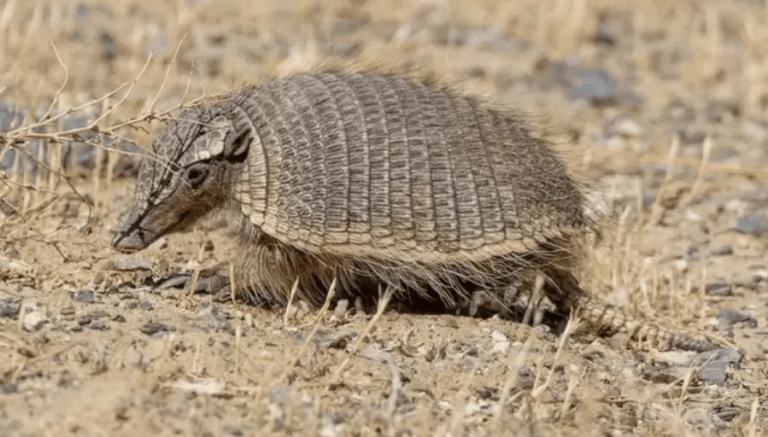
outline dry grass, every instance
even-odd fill
[[[682,143],[662,114],[676,95],[703,113],[708,99],[733,103],[739,119],[763,121],[768,99],[768,10],[757,2],[557,0],[455,0],[211,1],[207,2],[127,0],[100,2],[6,0],[0,4],[0,101],[40,110],[39,120],[27,119],[0,137],[0,163],[10,149],[46,165],[45,177],[32,177],[31,172],[0,172],[0,201],[13,210],[0,216],[0,249],[21,248],[24,256],[13,264],[0,257],[0,278],[11,285],[0,291],[24,298],[19,323],[0,323],[0,381],[4,384],[60,378],[82,385],[76,391],[42,383],[25,402],[26,413],[0,425],[34,435],[172,433],[200,434],[231,425],[255,434],[390,435],[584,435],[766,435],[766,363],[754,357],[737,376],[739,386],[711,390],[694,385],[694,370],[673,382],[651,382],[641,376],[656,358],[634,363],[631,353],[596,344],[569,342],[568,327],[558,342],[529,329],[491,320],[480,321],[376,312],[375,317],[326,314],[327,304],[310,323],[288,326],[288,316],[231,303],[227,314],[238,322],[233,335],[196,330],[189,311],[171,296],[158,310],[185,329],[157,341],[131,330],[87,331],[62,347],[24,328],[22,323],[37,301],[57,313],[72,305],[66,292],[100,284],[111,291],[135,277],[102,269],[100,262],[112,256],[104,241],[125,205],[125,183],[114,178],[118,152],[106,140],[133,141],[145,147],[163,118],[193,101],[267,77],[274,77],[334,59],[346,60],[385,51],[399,63],[457,80],[467,90],[544,115],[585,143],[584,163],[587,178],[633,183],[627,191],[614,185],[606,201],[612,221],[610,240],[598,248],[583,275],[591,289],[637,316],[662,319],[696,330],[710,330],[714,302],[703,293],[712,268],[674,257],[671,234],[686,233],[685,212],[708,211],[702,200],[737,186],[768,181],[765,157],[729,123],[713,124],[696,118],[686,122],[706,134],[698,144]],[[542,59],[554,61],[570,57],[608,69],[646,97],[641,110],[568,105],[561,96],[526,86],[524,79],[537,72]],[[623,136],[619,147],[606,147],[598,137],[607,118],[638,119],[646,131],[642,148]],[[85,133],[100,152],[93,168],[84,174],[62,164],[62,144],[81,140]],[[518,44],[505,51],[458,43],[464,29],[493,29]],[[746,412],[731,421],[709,426],[696,415],[710,405],[728,403]],[[619,45],[609,50],[592,41],[599,22],[609,23]],[[199,267],[211,258],[197,239],[183,258]],[[764,241],[740,240],[734,246],[764,261]],[[509,353],[493,354],[490,332],[499,331],[508,338]],[[731,145],[743,153],[735,163],[714,162],[713,157]],[[61,121],[70,115],[88,119],[85,127],[66,129]],[[667,163],[668,172],[660,176],[643,175],[646,165]],[[45,141],[48,157],[33,156],[32,142]],[[757,338],[738,345],[760,355]],[[642,205],[645,191],[655,189],[652,205]],[[675,80],[662,79],[661,69],[676,70]],[[45,390],[57,390],[58,401],[46,401]],[[24,409],[8,400],[4,395],[11,415]],[[712,233],[726,232],[721,224],[713,224]],[[108,343],[108,352],[99,352],[99,343]],[[25,286],[41,293],[30,298]],[[291,313],[300,321],[312,315]],[[618,199],[629,191],[632,202]]]

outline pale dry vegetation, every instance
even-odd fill
[[[0,136],[0,435],[262,435],[266,433],[312,435],[768,435],[768,332],[768,261],[765,236],[733,232],[735,220],[768,202],[765,114],[768,102],[768,9],[758,1],[696,1],[498,0],[168,1],[45,1],[0,0],[0,105],[16,105],[27,113]],[[629,351],[619,339],[570,338],[570,326],[558,337],[503,320],[379,312],[367,315],[325,306],[318,311],[296,302],[283,312],[157,290],[148,285],[147,277],[213,264],[232,247],[227,235],[206,230],[168,237],[139,254],[151,267],[124,267],[107,243],[131,197],[132,181],[133,142],[146,149],[155,131],[182,106],[252,82],[334,62],[396,65],[437,75],[498,104],[520,107],[549,123],[567,148],[581,144],[570,164],[589,184],[608,215],[608,232],[580,273],[590,290],[638,317],[653,318],[715,336],[746,353],[723,385],[706,384],[701,361],[679,366],[694,355]],[[642,99],[604,105],[571,98],[552,67],[561,62],[605,70]],[[757,326],[737,325],[731,338],[722,331],[717,312],[731,308],[751,315]],[[728,297],[708,295],[707,285],[723,281],[735,290]],[[83,149],[96,146],[94,158],[82,166],[70,148]],[[727,258],[707,255],[723,245],[732,248]]]

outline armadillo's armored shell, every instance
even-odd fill
[[[412,82],[396,76],[327,73],[296,76],[264,84],[231,98],[237,125],[250,127],[253,140],[242,180],[236,184],[236,197],[245,213],[260,230],[288,245],[307,252],[435,264],[454,264],[468,261],[477,262],[502,255],[535,251],[546,241],[568,241],[592,226],[584,212],[586,199],[546,142],[534,138],[521,116],[513,112],[491,110],[473,100],[427,84]]]

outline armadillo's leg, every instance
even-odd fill
[[[642,346],[649,345],[660,350],[679,349],[698,351],[716,350],[717,346],[708,341],[686,333],[677,333],[670,328],[633,320],[627,316],[618,308],[591,297],[580,287],[571,273],[562,271],[550,271],[548,274],[549,282],[544,288],[545,293],[555,302],[559,309],[566,314],[571,311],[578,311],[583,324],[579,331],[597,335],[609,336],[619,333],[626,333],[635,346]]]

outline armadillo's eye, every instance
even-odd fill
[[[192,188],[196,188],[200,186],[205,180],[208,174],[208,167],[204,164],[199,164],[191,166],[187,169],[186,174],[186,178],[188,182]]]

